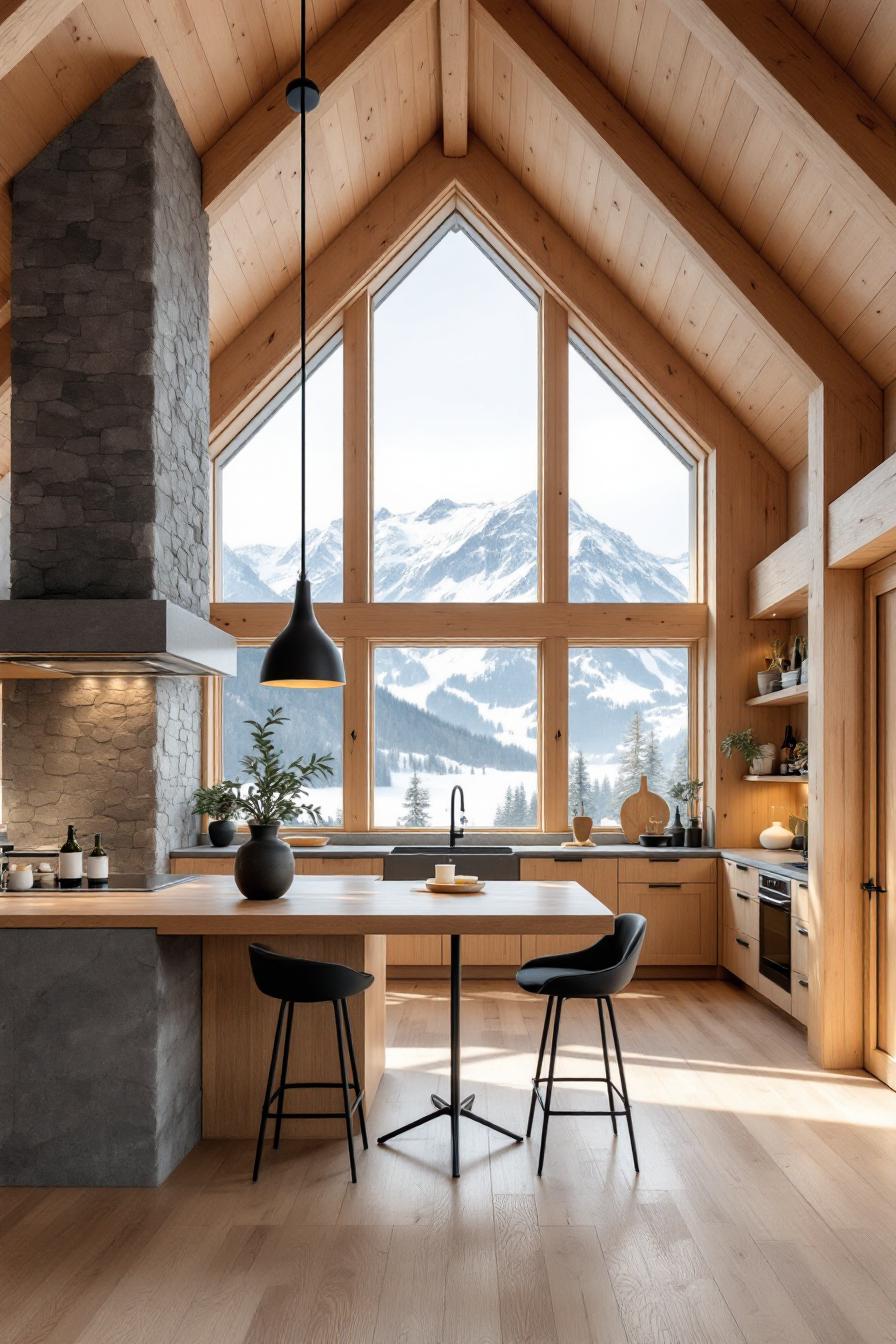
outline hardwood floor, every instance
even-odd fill
[[[804,1039],[791,1024],[731,985],[717,982],[639,981],[617,1003],[643,1170],[635,1179],[627,1140],[601,1119],[553,1119],[543,1179],[535,1177],[537,1143],[515,1146],[473,1124],[463,1128],[464,1174],[458,1183],[447,1176],[448,1126],[429,1126],[388,1149],[373,1148],[359,1160],[359,1186],[350,1187],[343,1144],[291,1141],[266,1156],[259,1185],[249,1184],[251,1143],[206,1141],[159,1190],[0,1190],[0,1336],[5,1344],[454,1344],[728,1344],[845,1344],[896,1341],[896,1096],[863,1073],[823,1074],[806,1059]],[[506,983],[468,982],[464,997],[465,1078],[479,1094],[478,1108],[499,1121],[523,1128],[543,1006]],[[428,1094],[447,1071],[447,984],[398,982],[390,988],[388,1070],[370,1120],[372,1135],[426,1108]],[[569,1004],[563,1017],[564,1072],[598,1071],[599,1039],[593,1005]],[[573,1104],[590,1104],[582,1088]]]

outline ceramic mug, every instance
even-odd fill
[[[455,880],[456,868],[456,864],[435,864],[434,875],[435,881],[440,884],[453,884]]]
[[[33,871],[30,866],[21,868],[9,869],[7,873],[7,889],[13,891],[23,891],[31,889],[34,882]]]

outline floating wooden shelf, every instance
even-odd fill
[[[756,784],[792,784],[797,783],[808,784],[808,776],[771,774],[769,775],[748,775],[742,777],[745,782]]]
[[[782,689],[763,695],[756,696],[746,701],[747,705],[755,707],[780,705],[807,702],[809,697],[809,688],[807,684]]]
[[[808,529],[804,528],[785,542],[752,569],[749,578],[749,613],[751,619],[787,618],[800,615],[807,611],[809,560]]]

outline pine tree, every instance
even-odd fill
[[[422,786],[419,776],[415,768],[405,794],[404,801],[405,812],[400,819],[400,824],[413,827],[426,827],[430,821],[429,807],[430,801],[429,791]]]
[[[494,826],[509,826],[511,823],[511,815],[513,800],[512,787],[508,785],[503,801],[496,810],[494,822]]]
[[[642,754],[642,764],[641,773],[647,776],[649,787],[654,790],[662,789],[662,758],[654,729],[651,728],[644,739]]]
[[[643,772],[643,763],[645,740],[643,721],[640,712],[636,710],[632,717],[622,745],[620,762],[614,794],[614,802],[617,815],[623,801],[640,788],[640,777]]]
[[[663,793],[667,794],[675,784],[688,779],[690,771],[687,740],[683,739],[676,750],[673,760],[668,771]]]
[[[527,820],[527,825],[534,826],[537,824],[538,816],[537,793],[534,789],[529,804]]]
[[[580,815],[590,815],[590,810],[593,805],[593,791],[590,777],[583,753],[579,750],[570,762],[569,781],[569,808],[571,816]]]
[[[603,822],[614,820],[614,794],[608,778],[605,774],[592,785],[592,815],[597,826]]]

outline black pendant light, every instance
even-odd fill
[[[301,137],[300,226],[301,275],[300,282],[301,364],[300,411],[301,459],[301,566],[292,613],[286,626],[270,645],[263,661],[260,677],[261,684],[290,688],[323,688],[345,685],[345,673],[341,654],[315,617],[311,596],[311,585],[306,572],[306,349],[307,327],[306,278],[306,117],[320,102],[320,89],[306,76],[306,0],[301,0],[301,43],[300,78],[289,81],[286,91],[287,105],[300,116]]]

